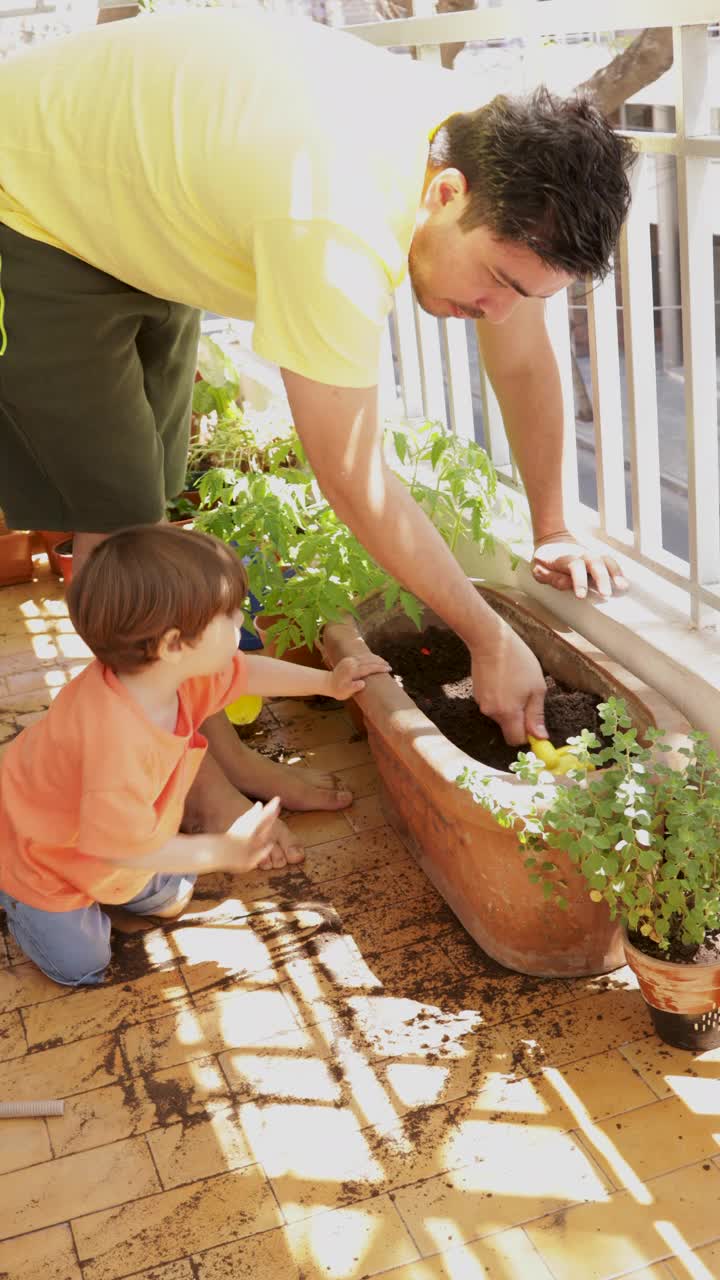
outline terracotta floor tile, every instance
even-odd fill
[[[386,868],[389,863],[406,863],[408,855],[402,843],[390,827],[385,826],[358,836],[349,833],[342,839],[313,849],[303,866],[308,879],[317,884],[377,868]]]
[[[331,811],[297,812],[286,815],[285,819],[286,823],[297,839],[307,849],[346,837],[351,830],[348,818],[349,810]]]
[[[55,983],[33,964],[28,962],[15,966],[11,969],[7,968],[0,972],[0,1014],[43,1002],[57,999],[68,994],[68,988]]]
[[[67,1100],[64,1115],[47,1119],[55,1155],[63,1155],[145,1132],[159,1125],[170,1125],[178,1121],[190,1123],[207,1118],[230,1105],[232,1094],[216,1059],[202,1058],[165,1071],[97,1089]]]
[[[320,746],[319,742],[312,745],[308,743],[304,744],[303,751],[304,763],[311,769],[321,769],[325,772],[336,773],[338,769],[350,769],[359,764],[365,764],[372,759],[367,739],[358,737],[356,741],[335,742],[327,746]]]
[[[717,1156],[720,1148],[720,1112],[710,1115],[694,1114],[679,1097],[655,1102],[598,1123],[597,1129],[609,1138],[612,1149],[630,1168],[637,1177],[644,1181],[660,1176],[686,1164],[692,1164]],[[613,1174],[612,1166],[599,1152],[596,1157],[619,1187],[623,1185]]]
[[[716,1234],[720,1208],[720,1172],[711,1165],[707,1171],[700,1165],[678,1170],[648,1183],[646,1188],[647,1202],[642,1204],[627,1191],[617,1192],[603,1205],[585,1205],[554,1215],[526,1227],[527,1234],[558,1280],[578,1280],[577,1259],[582,1256],[585,1273],[582,1280],[608,1280],[662,1259],[675,1252],[678,1236],[688,1248],[695,1248]]]
[[[463,1245],[441,1254],[383,1272],[383,1280],[552,1280],[551,1274],[530,1243],[521,1229],[511,1229],[470,1245]]]
[[[615,1070],[615,1062],[611,1054],[603,1054],[558,1071],[554,1069],[528,1077],[517,1077],[512,1069],[512,1060],[507,1048],[507,1031],[501,1027],[493,1039],[492,1028],[481,1036],[470,1035],[415,1056],[412,1061],[409,1054],[374,1065],[376,1072],[399,1115],[421,1107],[462,1100],[471,1102],[478,1119],[503,1122],[511,1118],[516,1125],[551,1127],[564,1132],[586,1127],[591,1132],[593,1120],[620,1106],[639,1105],[648,1100],[648,1089],[629,1071]]]
[[[445,933],[437,936],[430,951],[424,940],[413,945],[369,956],[368,961],[387,992],[438,1005],[449,1011],[472,1009],[481,1014],[484,1022],[497,1023],[552,1007],[569,999],[564,983],[557,980],[526,977],[501,968],[481,952],[476,965],[459,967],[453,959],[458,928],[451,928]]]
[[[281,748],[287,751],[299,749],[305,754],[313,749],[330,745],[334,746],[350,742],[355,736],[357,731],[341,709],[314,713],[282,725],[264,735],[264,746],[272,748]],[[317,767],[313,761],[313,767]]]
[[[375,909],[361,912],[359,916],[347,915],[342,919],[345,931],[364,954],[390,951],[423,940],[430,946],[437,935],[445,933],[455,924],[455,918],[450,910],[430,886],[425,897],[412,900],[380,905]]]
[[[35,1053],[0,1065],[0,1098],[16,1099],[66,1097],[113,1082],[123,1075],[125,1070],[116,1036],[106,1035]]]
[[[572,997],[580,997],[601,991],[610,990],[619,990],[638,991],[639,987],[637,979],[630,967],[626,965],[610,973],[566,980],[567,987]]]
[[[289,1037],[281,1036],[275,1038],[255,1051],[239,1050],[220,1055],[220,1061],[234,1094],[240,1102],[317,1103],[335,1105],[341,1098],[341,1085],[328,1060],[332,1057],[332,1045],[318,1039],[314,1044],[309,1041],[301,1050]],[[301,1033],[294,1033],[295,1040]]]
[[[0,1203],[3,1207],[0,1222],[0,1240],[65,1221],[76,1215],[102,1210],[148,1194],[159,1189],[158,1179],[144,1139],[131,1139],[4,1175],[0,1179]]]
[[[0,1175],[51,1160],[53,1155],[45,1122],[42,1118],[3,1119],[0,1123]]]
[[[517,1226],[559,1208],[586,1200],[594,1203],[606,1201],[609,1189],[600,1170],[569,1135],[542,1128],[523,1129],[511,1122],[504,1124],[468,1121],[459,1130],[455,1144],[446,1144],[446,1172],[396,1191],[395,1204],[422,1253],[430,1254]],[[463,1162],[452,1168],[453,1157]]]
[[[0,1063],[14,1059],[27,1052],[27,1044],[25,1034],[20,1016],[16,1010],[0,1016]]]
[[[280,724],[289,724],[299,720],[305,720],[321,711],[338,710],[338,703],[334,700],[330,701],[326,699],[279,698],[268,701],[265,705],[270,711],[274,719]]]
[[[479,1032],[482,1026],[482,1018],[473,1011],[446,1012],[433,1006],[406,999],[381,994],[364,996],[349,996],[346,1003],[352,1014],[352,1024],[356,1036],[361,1037],[367,1051],[380,1058],[405,1056],[414,1061],[455,1041],[460,1041],[469,1034]],[[483,1028],[488,1044],[500,1039],[504,1047],[508,1044],[502,1028]]]
[[[274,1227],[280,1222],[280,1214],[261,1169],[253,1166],[148,1197],[110,1212],[92,1213],[72,1221],[72,1227],[83,1268],[83,1280],[112,1280],[200,1251]]]
[[[230,873],[215,873],[198,878],[192,901],[182,918],[183,925],[191,920],[200,923],[226,920],[237,921],[265,907],[278,906],[306,896],[312,888],[302,866],[268,872],[257,871],[241,876]]]
[[[720,1112],[720,1049],[710,1050],[698,1055],[666,1045],[654,1035],[622,1046],[621,1053],[657,1096],[661,1098],[676,1096],[685,1097],[691,1106],[690,1098],[703,1096],[709,1100],[705,1105],[717,1105]]]
[[[356,800],[376,794],[378,789],[378,773],[374,761],[340,770],[334,770],[341,779],[344,785],[348,786],[352,791]]]
[[[184,1259],[133,1273],[132,1280],[195,1280],[194,1273],[189,1259]]]
[[[667,1263],[661,1262],[624,1274],[621,1280],[672,1280],[672,1274]]]
[[[242,1126],[233,1112],[226,1108],[206,1120],[189,1119],[183,1122],[157,1129],[148,1134],[148,1141],[163,1187],[167,1189],[204,1179],[252,1164],[255,1160],[245,1138]]]
[[[190,999],[181,974],[177,969],[150,973],[130,982],[84,989],[74,992],[60,1000],[29,1008],[24,1015],[30,1047],[52,1047],[53,1042],[65,1042],[87,1038],[117,1028],[147,1021],[163,1012],[170,1006],[181,1009]]]
[[[373,970],[347,936],[339,934],[320,937],[310,954],[291,959],[277,969],[281,989],[295,1012],[299,1025],[308,1025],[337,1015],[338,1011],[344,1009],[348,996],[359,993],[382,992],[382,987]]]
[[[418,1256],[417,1252],[388,1197],[383,1196],[368,1200],[351,1208],[331,1211],[285,1229],[266,1232],[235,1244],[216,1249],[194,1259],[198,1280],[293,1280],[350,1280],[362,1276],[369,1276]]]
[[[576,1118],[586,1113],[593,1122],[634,1109],[652,1101],[653,1095],[648,1086],[632,1068],[622,1054],[622,1048],[599,1053],[571,1064],[564,1065],[561,1070],[549,1067],[543,1072],[545,1096],[551,1094],[564,1101]]]
[[[55,1156],[61,1157],[138,1135],[150,1129],[155,1122],[155,1109],[140,1079],[107,1086],[67,1099],[63,1116],[49,1117],[47,1122]]]
[[[346,812],[348,821],[353,830],[359,833],[376,829],[386,826],[386,818],[377,795],[370,795],[363,798],[356,798],[353,804]]]
[[[672,1257],[666,1265],[669,1276],[674,1280],[716,1280],[720,1280],[720,1239],[714,1243],[694,1251],[694,1255],[684,1260],[680,1257]]]
[[[47,710],[51,702],[51,692],[47,687],[30,692],[9,694],[0,699],[0,714],[8,717],[21,725],[25,723],[24,717],[30,714]]]
[[[0,1275],[6,1280],[82,1280],[81,1272],[78,1264],[71,1232],[67,1223],[46,1230],[35,1232],[0,1243]]]
[[[548,1066],[561,1066],[632,1041],[651,1031],[644,1004],[636,992],[620,991],[602,992],[560,1005],[550,1011],[528,1018],[521,1018],[507,1025],[517,1053],[517,1066],[529,1072]]]
[[[231,974],[239,977],[250,976],[269,969],[272,964],[270,950],[254,929],[250,920],[246,917],[235,921],[209,921],[199,925],[181,924],[167,935],[169,947],[173,955],[181,960],[181,968],[191,990],[196,991],[199,985],[194,970],[201,968],[207,982],[207,966],[214,965],[219,979]]]
[[[323,881],[323,893],[327,895],[344,921],[357,918],[366,912],[401,902],[408,903],[414,902],[423,903],[441,900],[437,892],[411,857],[407,854],[405,858],[394,860],[390,877],[386,866],[369,867],[332,881]]]
[[[268,1176],[286,1221],[290,1223],[346,1204],[355,1199],[365,1199],[387,1189],[384,1166],[373,1153],[369,1131],[361,1132],[350,1110],[339,1110],[331,1104],[271,1104],[267,1106],[248,1103],[240,1106],[240,1116],[249,1145]]]
[[[135,1073],[157,1071],[236,1047],[251,1047],[279,1032],[297,1030],[292,1013],[279,988],[275,986],[218,995],[216,1001],[205,1009],[188,1008],[168,1017],[159,1018],[130,1028],[121,1035],[121,1043]]]

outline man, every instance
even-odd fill
[[[543,734],[543,677],[534,655],[476,594],[427,519],[383,462],[376,387],[380,337],[394,289],[408,268],[421,306],[435,316],[473,317],[532,508],[539,580],[585,593],[588,573],[602,595],[621,583],[615,562],[591,558],[567,533],[561,490],[562,419],[559,380],[543,320],[543,301],[579,276],[604,274],[628,206],[629,148],[590,107],[540,92],[524,102],[504,98],[469,112],[461,78],[381,51],[307,21],[279,19],[260,12],[211,9],[105,25],[26,55],[0,67],[0,279],[5,301],[0,367],[0,502],[12,527],[73,528],[77,563],[113,528],[162,519],[166,500],[182,488],[199,308],[255,320],[254,349],[281,368],[294,420],[321,486],[337,512],[381,564],[445,619],[470,648],[477,701],[513,744]],[[286,771],[244,749],[222,716],[206,726],[216,767],[199,779],[198,822],[223,829],[245,806],[239,790],[261,799],[278,793],[288,807],[339,807],[351,801],[328,777]],[[286,831],[278,828],[277,862],[295,857]]]

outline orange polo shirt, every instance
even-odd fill
[[[21,733],[8,747],[0,767],[0,889],[29,906],[57,912],[85,907],[96,901],[115,904],[129,901],[141,891],[154,873],[149,869],[134,869],[118,865],[118,858],[150,854],[178,833],[186,797],[206,752],[207,740],[198,730],[205,719],[244,693],[247,683],[246,659],[239,652],[229,667],[218,675],[186,681],[178,691],[178,720],[173,734],[152,723],[126,688],[107,667],[95,661],[60,692],[46,715]]]

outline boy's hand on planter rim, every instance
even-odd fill
[[[535,656],[510,626],[498,619],[499,625],[493,636],[492,641],[481,649],[471,649],[473,686],[475,699],[481,711],[499,724],[506,742],[515,745],[527,743],[529,733],[540,740],[548,737],[544,721],[545,679],[539,663]]]
[[[342,659],[330,674],[330,688],[331,696],[338,700],[345,700],[364,690],[366,677],[376,674],[389,673],[391,669],[389,664],[382,658],[376,655],[371,655],[366,658],[347,657]]]

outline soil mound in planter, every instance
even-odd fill
[[[480,712],[473,698],[469,651],[457,635],[432,625],[419,634],[407,634],[374,647],[391,665],[394,676],[417,705],[452,743],[478,761],[495,769],[506,770],[517,759],[518,749],[505,743],[498,724]],[[549,737],[555,747],[563,745],[569,737],[587,729],[600,735],[597,708],[602,699],[595,694],[570,689],[546,675],[547,692],[545,704],[545,718]]]

